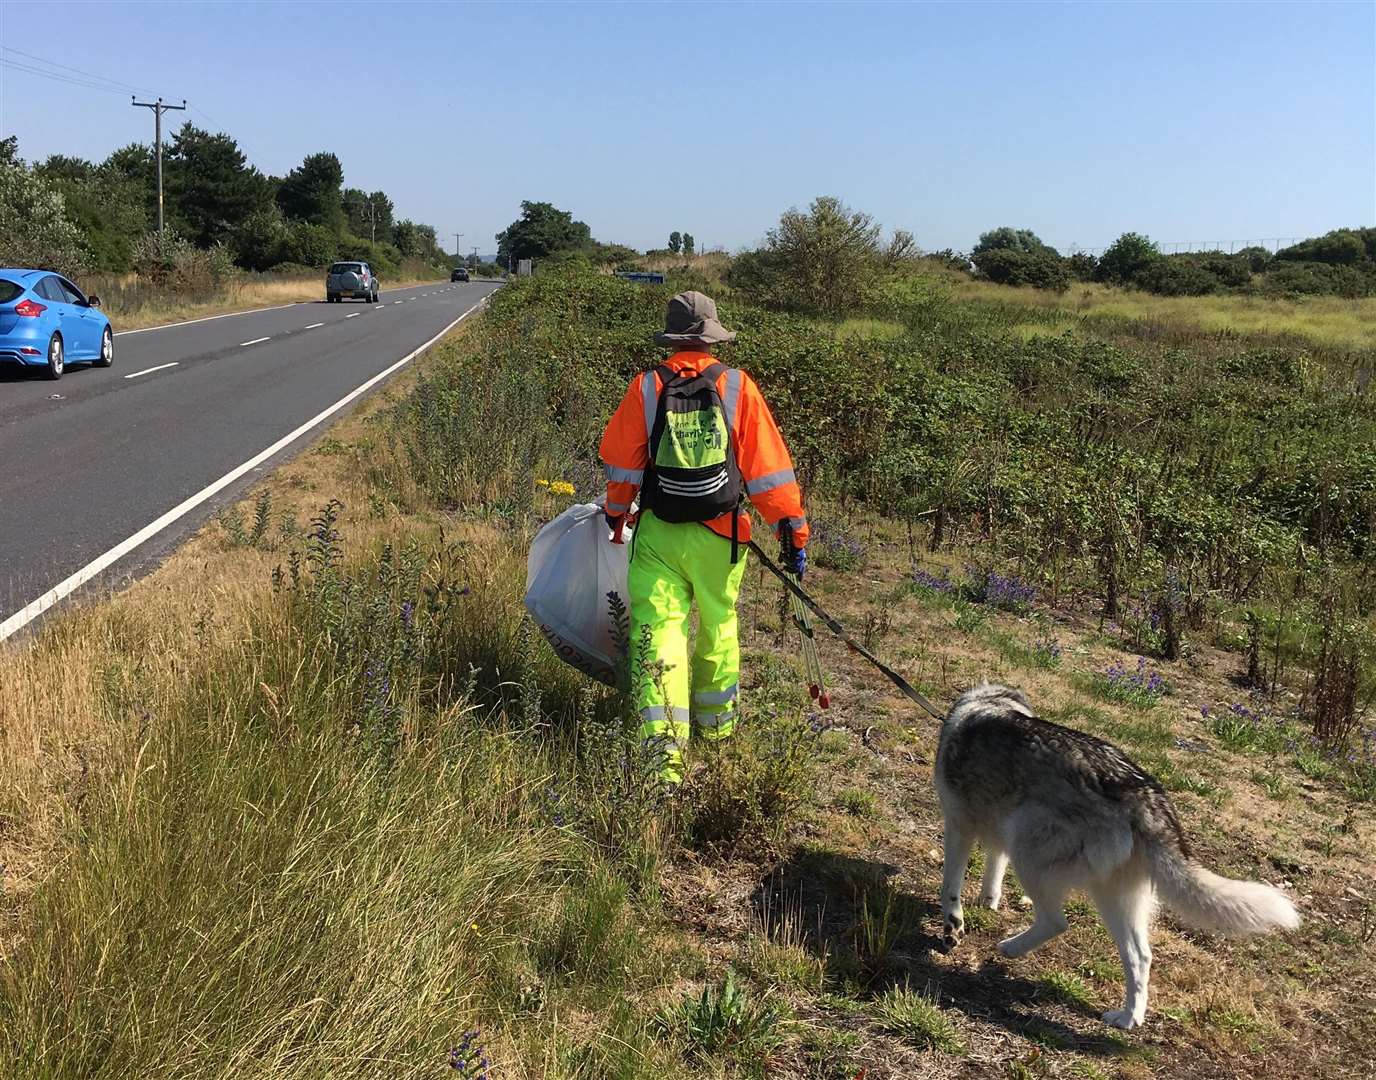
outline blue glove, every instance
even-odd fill
[[[623,515],[613,515],[604,511],[604,519],[609,530],[614,533],[623,519]]]
[[[807,564],[807,556],[805,548],[794,547],[790,541],[786,539],[781,549],[780,558],[781,565],[801,581],[805,575]]]

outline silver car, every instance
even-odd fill
[[[377,303],[379,294],[379,284],[376,276],[367,262],[337,262],[330,267],[326,283],[327,302],[338,302],[346,297],[364,300],[369,303]]]

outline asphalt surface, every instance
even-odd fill
[[[0,586],[0,624],[173,509],[265,450],[435,336],[496,288],[492,283],[435,284],[383,293],[379,304],[313,302],[148,330],[117,333],[113,367],[70,366],[60,381],[0,364]],[[81,589],[109,590],[148,570],[222,506],[329,426],[325,421],[126,554]]]

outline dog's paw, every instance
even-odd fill
[[[1103,1012],[1102,1019],[1110,1026],[1124,1030],[1130,1030],[1140,1025],[1143,1020],[1139,1017],[1135,1017],[1128,1009],[1121,1009]]]
[[[1001,892],[983,893],[979,900],[980,905],[991,910],[998,910],[1001,903]]]
[[[997,944],[997,951],[1005,957],[1011,959],[1023,956],[1028,951],[1021,940],[1024,936],[1025,932],[1004,939]]]
[[[943,944],[947,952],[952,950],[958,945],[964,934],[965,930],[963,915],[959,913],[945,915],[943,933]]]

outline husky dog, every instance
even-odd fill
[[[980,904],[992,909],[999,907],[1004,875],[1010,861],[1035,909],[1033,925],[998,944],[1003,956],[1019,958],[1067,929],[1062,903],[1072,887],[1087,891],[1116,942],[1126,974],[1124,1007],[1102,1014],[1108,1024],[1129,1030],[1145,1018],[1151,951],[1147,931],[1156,896],[1183,921],[1201,929],[1240,935],[1298,926],[1299,915],[1284,893],[1268,885],[1219,877],[1194,861],[1172,803],[1160,784],[1109,742],[1037,718],[1021,692],[987,683],[962,694],[942,724],[934,779],[944,817],[944,876],[941,898],[947,944],[954,947],[964,930],[961,893],[973,842],[980,842],[986,854]]]

